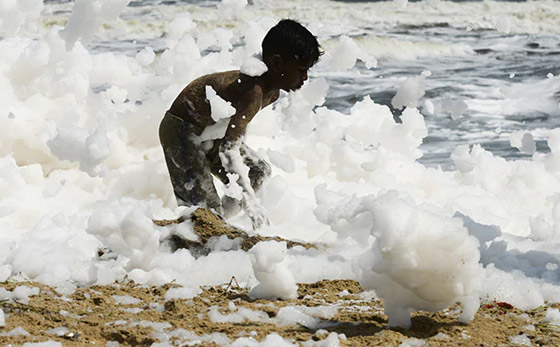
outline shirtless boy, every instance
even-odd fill
[[[270,166],[243,143],[246,127],[259,111],[278,99],[280,90],[291,91],[299,89],[308,78],[307,72],[317,61],[320,55],[319,45],[315,37],[299,23],[287,19],[281,21],[268,32],[262,43],[262,59],[269,70],[260,76],[252,77],[237,71],[220,72],[200,77],[185,87],[175,100],[160,124],[159,134],[175,195],[179,205],[188,206],[196,205],[215,209],[220,214],[231,216],[243,208],[252,222],[254,230],[268,223],[263,208],[256,202],[255,193],[270,174]],[[224,138],[204,141],[202,134],[206,128],[215,125],[207,95],[208,85],[221,97],[235,108],[235,113],[230,117]],[[229,182],[228,174],[232,177],[238,177],[237,182],[243,190],[241,202],[228,196],[220,199],[213,182],[213,174],[225,184]],[[242,173],[249,168],[248,177]]]

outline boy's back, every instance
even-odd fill
[[[221,98],[230,102],[237,111],[245,110],[245,117],[234,117],[232,125],[240,128],[235,131],[241,134],[245,129],[246,125],[259,110],[275,101],[278,97],[278,90],[270,95],[264,95],[256,79],[243,74],[238,70],[234,70],[206,75],[196,79],[186,86],[175,100],[169,110],[170,113],[192,124],[198,130],[206,127],[215,123],[211,116],[211,111],[210,104],[207,97],[207,87],[211,86]]]

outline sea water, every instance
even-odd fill
[[[198,286],[228,282],[233,274],[244,286],[257,287],[255,254],[261,257],[257,263],[280,266],[285,276],[273,276],[259,288],[274,287],[275,282],[308,282],[328,278],[354,278],[386,301],[390,325],[409,326],[409,313],[415,309],[438,310],[459,300],[465,305],[461,321],[471,320],[481,298],[491,298],[529,309],[559,299],[560,165],[560,76],[560,2],[551,0],[520,2],[405,1],[365,2],[319,0],[139,1],[28,1],[0,3],[0,132],[3,140],[0,149],[0,280],[32,279],[55,286],[62,293],[71,292],[77,285],[106,284],[125,279],[156,285],[174,281],[183,285],[186,298],[196,294]],[[190,225],[159,228],[150,219],[175,218],[193,211],[176,206],[157,135],[159,121],[179,91],[191,80],[206,73],[239,68],[253,59],[267,30],[282,18],[298,19],[316,35],[325,53],[301,91],[283,95],[276,104],[261,111],[248,130],[246,142],[273,165],[273,176],[256,195],[272,224],[259,233],[326,244],[318,250],[261,245],[259,251],[243,252],[235,242],[217,241],[208,255],[192,254],[186,249],[171,253],[162,242],[170,233],[196,238]],[[248,219],[242,214],[227,221],[252,233]]]

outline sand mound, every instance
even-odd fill
[[[203,249],[207,249],[207,244],[211,239],[224,235],[232,240],[241,239],[241,249],[247,251],[259,242],[272,240],[277,241],[286,241],[288,248],[297,246],[301,246],[307,249],[317,247],[317,245],[313,245],[309,243],[302,243],[277,237],[265,237],[257,234],[251,235],[226,223],[222,218],[205,208],[199,208],[191,214],[190,219],[193,224],[195,233],[198,235],[199,241],[192,241],[181,238],[177,235],[172,235],[170,239],[172,249],[185,248],[195,250],[197,254]],[[166,226],[185,222],[186,218],[180,218],[175,220],[153,220],[154,224],[161,226]]]

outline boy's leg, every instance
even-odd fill
[[[245,165],[249,166],[249,177],[251,185],[254,191],[258,191],[261,187],[265,179],[271,176],[271,169],[269,164],[263,159],[258,156],[254,150],[250,149],[246,144],[242,143],[240,147],[240,153],[244,160]]]
[[[203,151],[194,139],[194,133],[192,127],[181,119],[172,115],[166,114],[160,125],[159,134],[172,184],[177,201],[179,205],[188,206],[197,205],[215,209],[221,213],[221,203],[213,182],[213,178],[210,170],[210,166]]]

